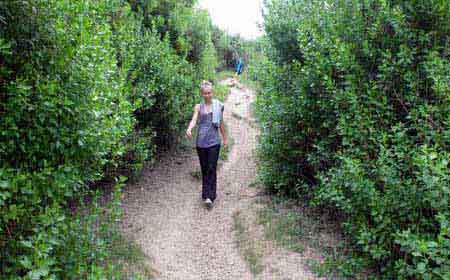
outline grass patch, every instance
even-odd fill
[[[110,238],[109,243],[110,241],[110,256],[109,254],[110,262],[112,263],[122,272],[120,277],[127,279],[154,279],[156,273],[151,267],[147,265],[145,261],[146,257],[138,245],[122,236],[122,234],[115,232]]]
[[[66,249],[69,254],[78,254],[80,258],[88,259],[92,257],[92,262],[105,270],[106,278],[99,274],[97,279],[153,279],[156,274],[154,270],[146,263],[146,257],[139,246],[126,238],[121,232],[119,228],[120,219],[123,217],[123,210],[121,206],[122,189],[125,184],[126,177],[119,177],[114,184],[106,184],[102,186],[102,190],[87,191],[85,196],[77,203],[72,205],[73,217],[80,226],[80,231],[75,228],[70,230],[68,234],[74,238],[66,240]],[[85,269],[83,266],[77,269]],[[80,279],[88,279],[81,276]]]
[[[337,248],[334,253],[329,253],[325,254],[325,259],[322,263],[312,259],[307,262],[308,266],[317,276],[322,277],[326,277],[331,276],[335,279],[359,279],[363,280],[372,279],[380,279],[377,277],[375,272],[370,272],[369,270],[363,271],[362,267],[367,266],[367,261],[360,257],[354,258],[347,255],[343,253],[343,248]]]
[[[256,112],[256,102],[254,101],[249,104],[250,110],[250,114],[254,116]]]
[[[225,79],[229,78],[233,78],[235,76],[235,72],[230,70],[226,70],[224,71],[218,72],[216,75],[215,82],[217,83]]]
[[[258,222],[264,226],[266,238],[275,241],[277,245],[292,251],[302,253],[306,247],[311,248],[324,257],[324,262],[317,259],[310,259],[307,263],[310,269],[320,277],[330,277],[333,279],[371,279],[369,274],[366,268],[368,264],[364,262],[364,258],[358,258],[358,256],[350,255],[353,250],[342,234],[342,230],[339,226],[339,217],[335,217],[334,213],[330,211],[306,206],[307,205],[299,206],[295,201],[276,196],[260,202],[266,205],[258,213]]]
[[[259,183],[256,179],[255,181],[251,182],[248,186],[248,187],[253,188],[257,188]]]
[[[249,266],[251,272],[255,275],[260,273],[263,271],[262,258],[263,254],[261,248],[257,246],[254,239],[250,238],[252,237],[249,230],[248,223],[245,218],[243,214],[238,210],[233,213],[233,223],[235,234],[239,249],[242,255]]]
[[[292,211],[280,211],[272,205],[260,210],[258,214],[259,223],[264,225],[265,231],[265,238],[276,241],[277,245],[281,246],[287,249],[298,252],[303,252],[304,248],[304,245],[301,237],[305,235],[305,229],[300,222],[302,219],[299,214]]]
[[[190,175],[194,178],[198,180],[201,180],[202,178],[201,170],[194,170],[190,172]]]
[[[239,77],[239,82],[249,88],[256,92],[259,91],[260,87],[260,86],[257,82],[250,79],[248,74],[247,71],[244,71]]]

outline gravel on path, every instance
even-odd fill
[[[201,201],[201,182],[190,175],[192,171],[199,170],[199,162],[195,151],[177,158],[166,158],[153,169],[145,169],[139,182],[129,185],[124,189],[122,230],[127,237],[133,239],[142,249],[153,269],[159,272],[155,279],[168,280],[236,280],[255,279],[241,255],[234,239],[232,214],[239,209],[247,209],[257,191],[256,189],[247,187],[254,182],[256,175],[255,150],[258,132],[256,126],[251,125],[250,104],[255,98],[253,92],[241,86],[233,86],[225,103],[224,119],[228,127],[228,133],[235,141],[227,160],[218,172],[217,198],[212,209],[208,210]],[[310,279],[309,277],[301,278],[283,278],[273,277],[266,271],[261,276],[265,279]],[[224,84],[234,82],[225,79]]]

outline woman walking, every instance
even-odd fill
[[[200,88],[200,91],[203,98],[203,102],[195,105],[193,116],[186,133],[188,138],[192,140],[192,130],[196,124],[199,117],[199,126],[196,141],[196,148],[200,162],[202,177],[202,198],[206,206],[211,208],[216,197],[216,187],[217,183],[216,170],[221,144],[219,130],[222,135],[223,141],[223,146],[227,148],[227,137],[222,116],[223,116],[224,105],[218,100],[213,98],[212,85],[209,81],[203,81]]]

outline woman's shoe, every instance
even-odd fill
[[[208,197],[204,202],[207,207],[210,208],[212,207],[213,203]]]

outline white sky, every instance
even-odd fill
[[[262,8],[262,0],[198,0],[200,7],[208,10],[215,25],[232,34],[241,34],[244,38],[253,39],[263,34],[258,28],[257,23],[262,23],[261,6]]]

